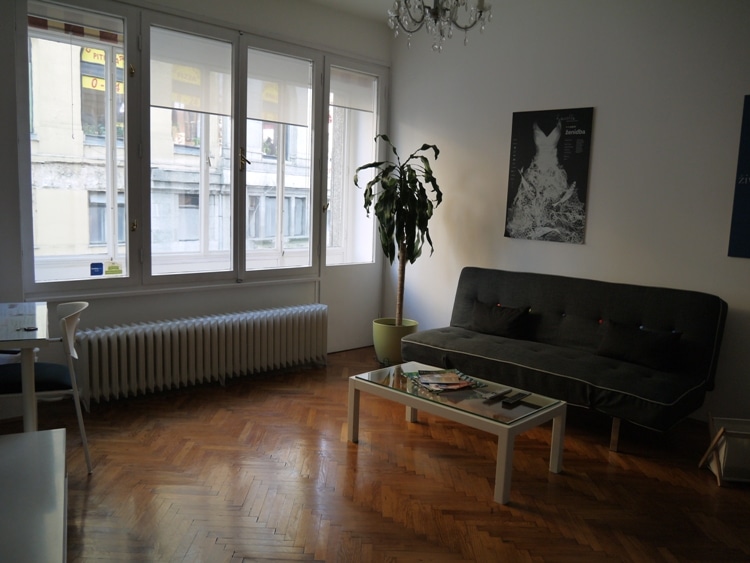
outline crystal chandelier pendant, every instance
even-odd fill
[[[445,39],[452,37],[454,28],[464,31],[464,45],[468,45],[468,31],[479,24],[480,33],[484,31],[485,24],[491,20],[491,6],[483,0],[433,0],[432,6],[426,6],[424,0],[395,0],[392,9],[388,10],[388,24],[394,31],[394,37],[399,36],[399,29],[407,33],[407,44],[410,48],[412,34],[424,27],[433,40],[433,51],[442,52]]]

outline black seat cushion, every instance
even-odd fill
[[[34,364],[35,374],[35,389],[37,392],[52,391],[60,391],[71,390],[72,386],[69,371],[66,365],[52,363],[38,362]],[[21,363],[0,364],[0,394],[22,394]]]

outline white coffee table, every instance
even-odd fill
[[[431,392],[420,385],[410,375],[422,370],[435,370],[439,368],[413,362],[380,369],[353,376],[349,380],[348,419],[348,440],[358,443],[360,392],[366,392],[405,405],[407,422],[416,422],[420,410],[496,435],[498,442],[494,501],[506,505],[510,496],[514,442],[517,435],[551,420],[553,421],[549,469],[553,474],[562,471],[562,457],[567,403],[533,393],[520,404],[511,408],[504,407],[501,402],[485,403],[482,393],[506,389],[506,386],[471,377],[480,387],[455,391]]]

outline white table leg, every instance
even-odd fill
[[[34,348],[21,348],[21,355],[22,382],[23,400],[23,422],[24,432],[32,432],[37,430],[37,406],[35,394],[34,367]]]
[[[355,443],[358,442],[359,410],[360,391],[355,388],[353,380],[350,379],[349,383],[348,404],[348,440]]]
[[[408,406],[405,409],[405,413],[406,421],[409,422],[414,423],[418,422],[418,409]]]
[[[566,411],[564,408],[559,416],[553,418],[552,435],[551,440],[550,459],[549,470],[553,473],[560,473],[562,469],[563,448],[566,417]]]
[[[502,431],[498,434],[498,441],[496,471],[496,479],[494,497],[495,502],[502,504],[507,504],[510,499],[510,495],[513,455],[515,436],[506,430]]]

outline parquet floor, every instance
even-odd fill
[[[69,492],[68,561],[73,562],[139,561],[178,562],[328,561],[333,562],[611,562],[634,561],[726,562],[750,560],[750,485],[733,484],[719,489],[710,471],[696,467],[709,439],[705,424],[688,420],[666,435],[655,434],[623,424],[620,454],[608,451],[609,421],[578,409],[569,409],[563,474],[548,473],[550,424],[517,438],[511,502],[503,507],[492,502],[496,447],[492,436],[422,413],[418,424],[406,423],[402,407],[363,393],[359,445],[346,442],[347,377],[377,367],[372,348],[331,354],[326,368],[231,380],[226,387],[205,386],[97,405],[86,418],[95,473],[87,475],[71,403],[40,404],[40,428],[68,427]],[[0,423],[1,433],[20,431],[20,421]]]

